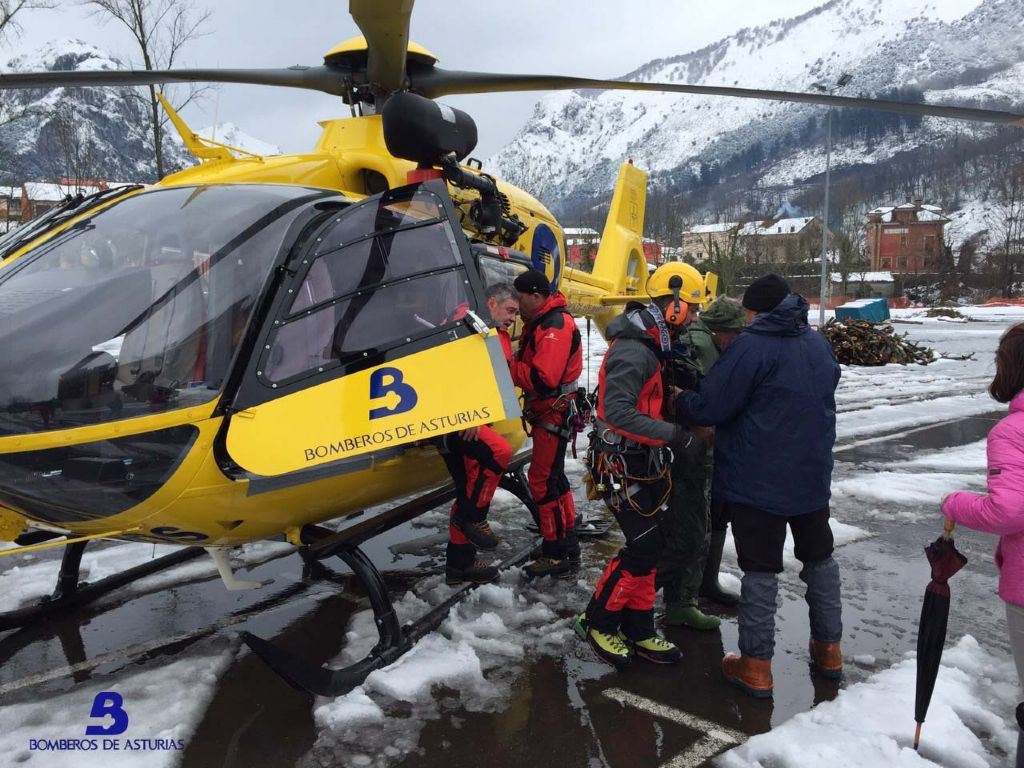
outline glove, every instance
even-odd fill
[[[704,449],[703,443],[692,431],[676,424],[672,439],[667,443],[672,452],[674,462],[693,463],[697,461],[703,453]]]

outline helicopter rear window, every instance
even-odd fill
[[[435,332],[456,321],[467,304],[465,277],[460,269],[406,279],[351,295],[282,325],[273,336],[264,359],[262,374],[266,380],[276,383],[310,371],[320,371],[376,353],[431,332]]]
[[[0,368],[0,435],[74,427],[193,406],[217,397],[254,307],[292,221],[310,203],[325,193],[303,187],[250,184],[158,189],[128,197],[80,222],[0,269],[0,344],[5,362]]]
[[[383,232],[443,218],[442,202],[433,193],[421,187],[415,187],[409,195],[398,199],[388,198],[356,207],[347,212],[344,217],[337,220],[338,225],[327,230],[314,252],[316,256],[350,243],[357,238],[373,232]]]
[[[390,282],[402,277],[460,265],[461,261],[450,225],[447,221],[380,235],[362,240],[319,257],[313,264],[293,300],[289,314],[293,314],[327,300]]]
[[[468,278],[456,234],[437,195],[419,185],[395,190],[347,209],[321,230],[307,272],[298,276],[294,297],[286,306],[280,326],[270,337],[257,374],[263,382],[274,384],[353,362],[429,335],[444,332],[469,310]]]

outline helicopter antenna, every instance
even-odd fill
[[[211,131],[211,140],[216,141],[217,137],[219,102],[219,89],[217,89],[215,97],[215,102],[213,120],[213,125]]]

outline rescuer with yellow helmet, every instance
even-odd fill
[[[656,573],[662,554],[661,522],[670,493],[672,466],[703,460],[705,449],[696,433],[674,422],[674,407],[664,385],[674,343],[693,311],[689,301],[699,302],[704,289],[688,275],[657,273],[650,278],[666,292],[646,305],[633,301],[607,326],[608,349],[600,367],[594,426],[586,461],[594,494],[601,497],[614,515],[626,542],[605,568],[586,610],[578,617],[573,629],[588,643],[601,660],[621,668],[634,656],[656,664],[678,663],[682,657],[680,650],[657,633],[654,616]]]
[[[672,463],[672,493],[661,521],[664,543],[657,569],[656,588],[662,588],[666,607],[665,623],[672,626],[684,625],[695,629],[710,630],[719,627],[720,618],[702,613],[697,604],[707,552],[706,542],[709,525],[712,466],[711,430],[694,425],[683,425],[700,434],[704,441],[698,461]],[[695,267],[682,262],[670,262],[659,267],[648,279],[647,292],[655,301],[668,296],[673,297],[665,309],[666,324],[680,326],[680,343],[674,346],[672,358],[666,369],[666,391],[676,388],[693,389],[706,372],[701,365],[702,357],[696,340],[688,330],[697,320],[697,312],[709,299],[705,279]]]

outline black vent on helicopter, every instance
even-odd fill
[[[499,191],[498,196],[501,207],[502,213],[505,216],[509,216],[511,212],[511,204],[509,198],[503,193]]]

